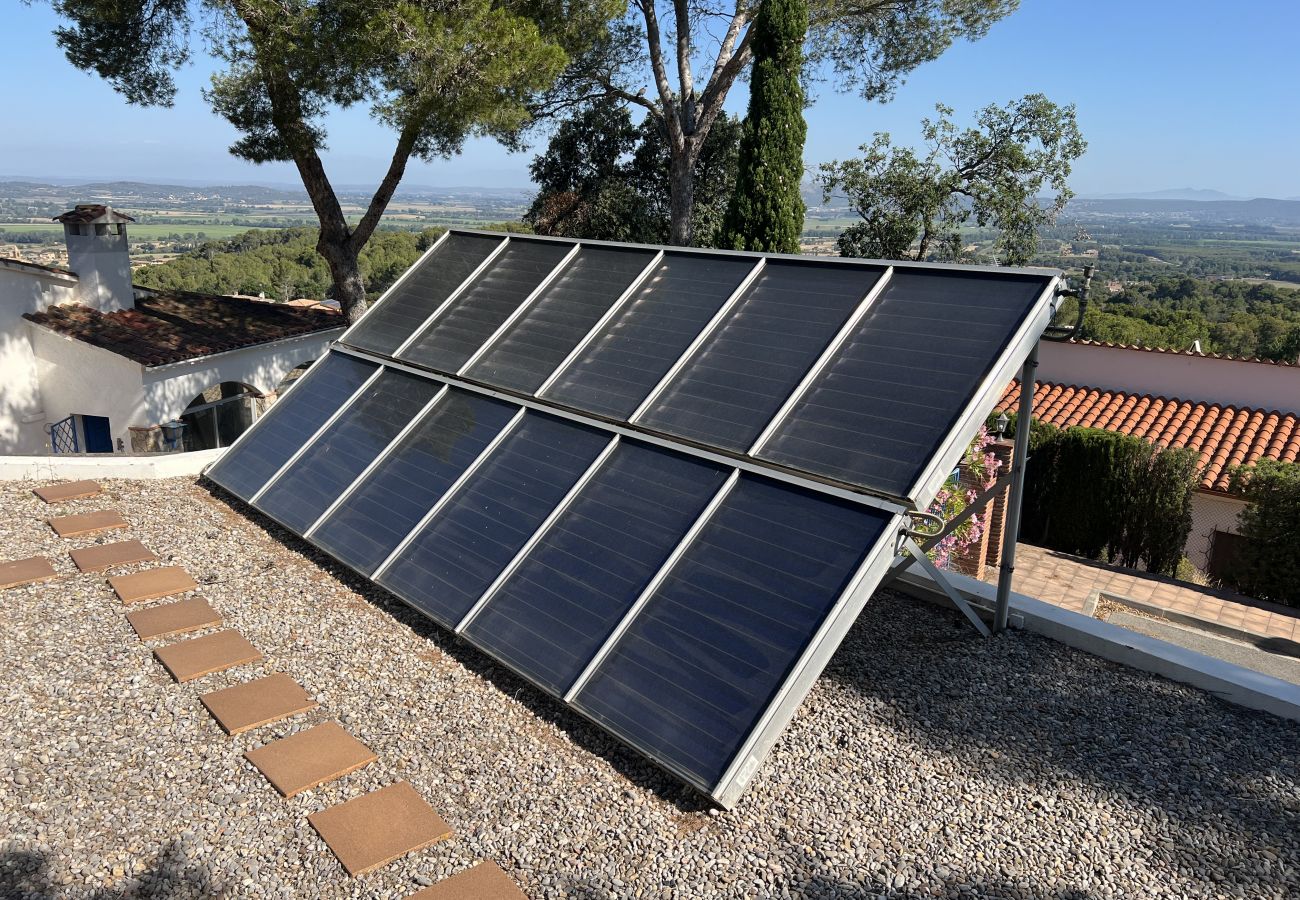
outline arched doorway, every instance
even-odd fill
[[[202,392],[191,401],[179,418],[187,425],[183,433],[184,449],[188,451],[209,449],[228,446],[256,420],[262,409],[262,394],[251,386],[237,382],[223,382]]]

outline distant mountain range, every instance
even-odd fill
[[[1189,187],[1146,192],[1128,192],[1080,195],[1080,199],[1099,200],[1118,200],[1125,199],[1148,200],[1207,201],[1238,201],[1252,198],[1230,195],[1218,190],[1208,189],[1198,189]]]

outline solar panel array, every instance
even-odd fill
[[[817,261],[450,232],[208,472],[211,479],[494,657],[725,805],[734,802],[891,561],[896,536],[935,467],[949,466],[954,430],[995,400],[1001,372],[1018,363],[1016,343],[1036,339],[1049,314],[1052,273],[965,270]]]

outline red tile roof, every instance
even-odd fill
[[[1217,491],[1227,490],[1229,469],[1235,465],[1252,463],[1263,457],[1294,463],[1300,458],[1300,417],[1294,414],[1095,389],[1081,386],[1040,383],[1035,392],[1033,407],[1035,418],[1058,427],[1080,426],[1097,428],[1139,436],[1161,447],[1187,447],[1199,450],[1203,489]],[[1015,411],[1020,397],[1019,381],[1007,387],[997,409]]]
[[[4,257],[0,259],[0,266],[7,268],[12,268],[20,270],[30,270],[36,273],[51,273],[73,278],[77,278],[76,273],[66,268],[45,265],[24,260]]]
[[[114,210],[110,207],[102,204],[78,204],[74,209],[53,218],[53,221],[69,224],[114,223],[135,222],[134,218]]]
[[[182,294],[139,297],[134,309],[106,313],[81,305],[52,306],[41,312],[24,314],[28,320],[148,366],[156,366],[243,348],[295,336],[344,327],[346,323],[339,313],[316,309],[306,309],[229,297]]]
[[[1075,338],[1070,340],[1072,344],[1113,349],[1129,350],[1198,358],[1227,360],[1279,366],[1295,366],[1300,365],[1300,361],[1280,361],[1254,357],[1233,356],[1224,354],[1208,353],[1191,350],[1180,350],[1142,345],[1122,344],[1105,341]]]

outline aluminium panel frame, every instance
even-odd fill
[[[452,229],[447,229],[434,242],[397,280],[372,303],[367,306],[365,312],[369,312],[390,298],[427,260],[450,236]],[[350,324],[337,340],[344,341],[360,325],[361,320]]]

